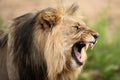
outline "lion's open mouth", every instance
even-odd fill
[[[80,65],[83,65],[83,62],[81,61],[82,55],[82,49],[83,49],[87,50],[89,46],[91,48],[91,50],[94,46],[96,42],[83,42],[85,43],[81,42],[78,42],[74,44],[72,48],[72,55],[76,62],[77,63]]]

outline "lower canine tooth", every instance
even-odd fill
[[[92,42],[90,45],[91,49],[93,49],[94,45]]]
[[[87,50],[89,46],[89,44],[87,42],[85,49]]]

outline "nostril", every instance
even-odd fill
[[[96,39],[99,37],[99,34],[97,33],[91,35]]]

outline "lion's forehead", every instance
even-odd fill
[[[77,24],[81,24],[80,25],[85,27],[86,26],[85,22],[81,19],[77,17],[73,16],[64,16],[63,18],[63,22],[65,25],[69,25],[74,26]]]

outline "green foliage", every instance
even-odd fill
[[[78,80],[120,80],[120,48],[119,50],[120,46],[120,36],[119,38],[120,32],[120,25],[114,26],[115,27],[114,32],[113,34],[113,30],[109,31],[112,33],[112,34],[107,35],[107,32],[109,29],[108,21],[106,16],[102,15],[103,16],[100,16],[99,20],[95,22],[94,26],[93,24],[95,30],[98,32],[99,32],[100,36],[98,40],[98,42],[93,50],[89,50],[87,51],[88,55],[88,59],[83,72],[81,74]],[[83,75],[87,73],[87,74],[89,75],[85,76]],[[110,38],[107,38],[108,35]],[[108,41],[110,40],[111,42]]]

